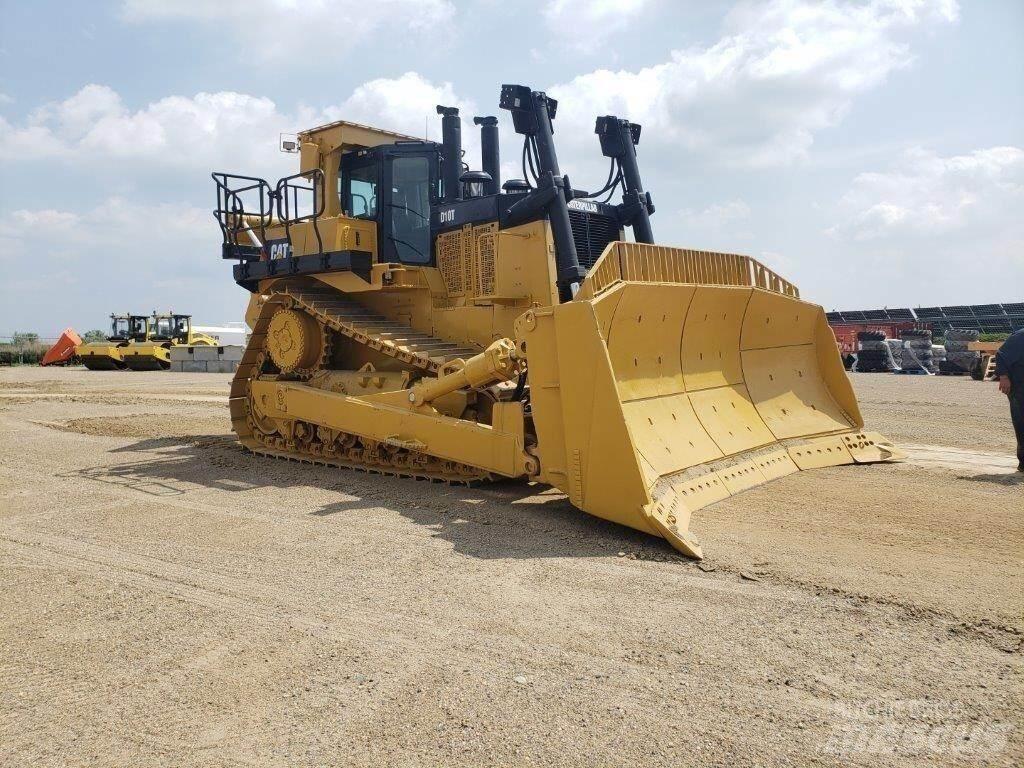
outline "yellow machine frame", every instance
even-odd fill
[[[75,353],[89,370],[119,370],[125,368],[124,351],[131,343],[133,330],[131,326],[133,319],[140,317],[128,314],[110,314],[111,332],[105,341],[85,343],[77,346]],[[118,335],[117,330],[118,322],[125,322],[125,335]]]
[[[733,494],[802,469],[900,458],[900,451],[865,426],[822,308],[802,300],[796,287],[750,257],[623,241],[621,229],[566,297],[566,273],[559,255],[553,214],[523,223],[482,221],[449,228],[434,235],[431,263],[422,265],[381,260],[376,223],[345,215],[337,195],[329,194],[321,217],[294,222],[258,219],[242,211],[218,211],[228,247],[230,226],[253,253],[286,236],[290,249],[280,273],[244,282],[252,292],[246,319],[253,333],[231,388],[232,425],[245,446],[261,454],[461,483],[500,476],[543,482],[562,490],[574,505],[587,512],[664,538],[689,557],[703,554],[689,527],[692,512]],[[300,134],[301,173],[335,191],[342,154],[406,139],[398,135],[340,121]],[[368,253],[366,269],[300,269],[327,252]]]
[[[171,313],[154,313],[148,321],[147,339],[140,342],[134,341],[122,350],[124,364],[131,370],[166,370],[170,368],[170,349],[175,346],[216,346],[220,343],[216,338],[193,330],[191,316]],[[160,335],[158,329],[163,322],[168,323],[169,333]],[[180,332],[183,325],[184,333]]]

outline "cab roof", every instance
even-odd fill
[[[360,124],[341,120],[302,131],[298,134],[299,142],[312,142],[320,145],[321,151],[326,153],[338,150],[345,151],[355,149],[368,148],[384,144],[391,144],[401,141],[421,141],[419,138]]]

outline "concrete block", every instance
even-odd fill
[[[233,361],[241,361],[244,351],[244,347],[237,345],[227,345],[220,348],[222,352],[220,356],[220,360]]]
[[[181,363],[183,372],[188,372],[192,373],[207,372],[207,361],[193,361],[191,362],[185,362]]]
[[[170,359],[173,363],[188,362],[193,359],[191,347],[179,346],[172,346],[170,349]]]
[[[238,363],[237,361],[224,360],[218,361],[210,361],[206,363],[208,372],[215,373],[232,373],[237,369]]]
[[[183,372],[183,368],[184,362],[176,361],[172,359],[170,363],[170,368],[167,370],[174,372]]]
[[[192,346],[192,357],[194,361],[214,361],[219,359],[221,347],[211,346]]]

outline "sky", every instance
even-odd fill
[[[657,243],[753,255],[800,287],[803,297],[830,310],[1024,301],[1024,3],[1019,0],[770,0],[761,3],[694,0],[99,0],[88,2],[0,1],[0,337],[22,330],[54,337],[63,327],[103,328],[111,312],[189,311],[201,325],[241,321],[249,294],[232,282],[230,262],[221,261],[212,170],[276,178],[298,171],[296,156],[278,152],[278,136],[341,118],[438,140],[437,104],[460,106],[468,163],[480,167],[474,115],[495,114],[502,122],[503,177],[513,176],[521,142],[497,104],[501,83],[526,84],[560,99],[554,132],[561,165],[578,189],[601,187],[608,169],[593,132],[595,115],[614,114],[644,126],[638,151],[641,173],[658,209],[651,220]]]

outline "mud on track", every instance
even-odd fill
[[[869,426],[913,447],[908,464],[802,472],[699,511],[692,524],[709,558],[700,566],[680,558],[663,542],[578,513],[557,493],[516,483],[458,488],[250,457],[231,440],[226,403],[228,376],[28,369],[0,369],[0,675],[0,763],[20,765],[625,765],[1016,765],[1023,758],[1024,486],[1009,470],[1012,439],[1004,401],[991,386],[963,379],[861,375],[853,377]]]

